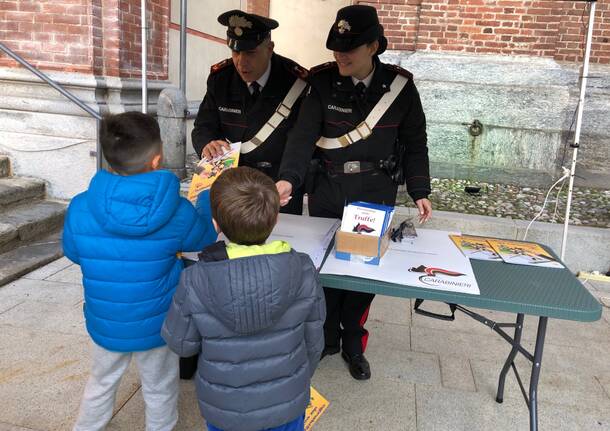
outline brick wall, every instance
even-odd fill
[[[89,0],[60,0],[56,1],[24,0],[0,0],[0,40],[27,60],[42,68],[68,71],[73,72],[91,72],[90,33],[90,22],[91,18]],[[15,66],[14,62],[1,53],[0,58],[0,66]]]
[[[141,64],[140,11],[140,0],[0,0],[0,40],[31,63],[42,69],[72,72],[93,73],[97,75],[129,77],[139,77]],[[169,0],[147,0],[149,33],[148,40],[148,76],[152,79],[168,79],[168,54]],[[0,66],[18,67],[15,62],[0,53]]]
[[[554,58],[559,61],[581,61],[584,53],[584,45],[588,15],[587,3],[581,2],[538,0],[366,0],[353,3],[368,4],[376,7],[387,34],[390,49],[403,50],[443,51],[490,54],[528,55]],[[591,61],[606,64],[610,63],[610,0],[598,0]]]

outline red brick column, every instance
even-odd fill
[[[252,13],[263,16],[269,16],[270,8],[270,0],[247,0],[247,12]]]

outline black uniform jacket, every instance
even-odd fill
[[[294,83],[297,77],[306,78],[307,71],[291,60],[274,53],[271,59],[271,69],[269,78],[256,102],[252,103],[247,85],[240,77],[231,59],[227,59],[213,66],[207,82],[207,92],[199,109],[192,134],[193,147],[199,156],[205,144],[213,140],[227,140],[231,142],[245,142],[252,138],[268,120]],[[269,162],[272,168],[263,170],[275,179],[285,146],[287,132],[294,123],[300,103],[300,98],[293,106],[290,116],[282,122],[263,144],[249,153],[240,155],[239,165],[255,167],[261,162]]]
[[[419,95],[409,72],[397,66],[384,64],[376,58],[374,74],[363,99],[357,96],[351,77],[340,76],[336,62],[329,62],[311,69],[309,79],[310,87],[301,107],[297,122],[290,132],[280,170],[280,179],[287,180],[296,188],[303,184],[312,154],[323,162],[330,162],[336,165],[349,161],[356,161],[377,163],[394,153],[397,141],[406,148],[403,166],[408,192],[414,201],[427,197],[430,191],[429,164],[427,146],[426,122]],[[389,91],[390,85],[397,73],[408,77],[408,82],[374,128],[371,136],[343,148],[328,150],[317,148],[315,144],[320,136],[335,138],[353,130],[361,123],[384,94]],[[345,182],[352,175],[345,175]]]

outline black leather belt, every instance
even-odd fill
[[[380,163],[377,163],[365,161],[348,161],[344,163],[335,163],[328,161],[323,161],[322,164],[328,173],[333,174],[354,174],[368,172],[378,170],[380,169]]]

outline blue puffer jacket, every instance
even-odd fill
[[[160,331],[184,266],[176,253],[183,251],[199,251],[206,245],[215,241],[216,235],[210,220],[200,218],[190,203],[179,195],[179,180],[170,171],[156,171],[130,176],[120,176],[101,170],[93,178],[87,191],[76,196],[70,204],[64,224],[63,245],[65,256],[82,267],[85,298],[84,310],[88,332],[97,344],[109,350],[123,352],[147,350],[164,345]]]

